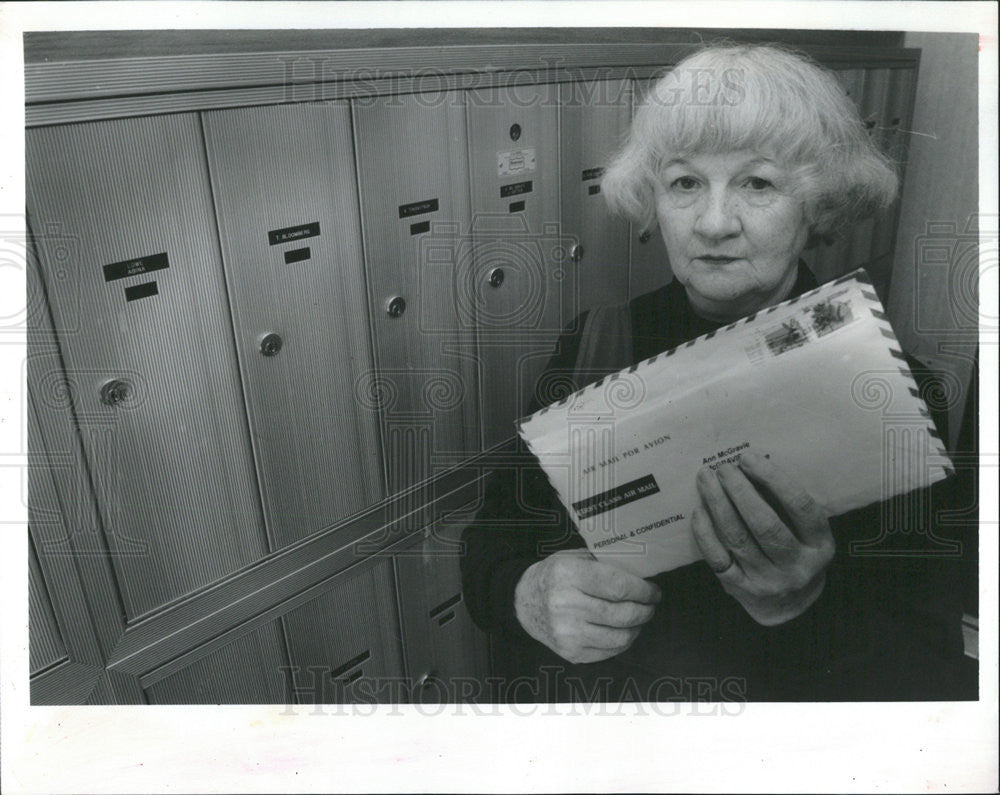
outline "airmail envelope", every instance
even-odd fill
[[[936,482],[952,473],[950,462],[883,309],[863,269],[675,348],[599,381],[519,422],[519,432],[534,454],[595,557],[644,577],[684,565],[702,558],[690,530],[691,511],[701,502],[694,482],[699,468],[737,461],[748,450],[765,455],[793,476],[832,516]]]

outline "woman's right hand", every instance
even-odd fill
[[[558,552],[534,564],[525,571],[515,589],[515,610],[518,620],[528,634],[571,663],[596,662],[622,653],[633,643],[640,630],[654,615],[654,606],[663,597],[658,587],[637,576],[596,560],[587,550],[578,549]]]

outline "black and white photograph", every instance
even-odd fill
[[[3,4],[4,59],[21,69],[6,93],[9,191],[0,215],[8,310],[0,338],[5,370],[5,541],[4,788],[12,792],[141,791],[987,791],[997,786],[996,526],[997,406],[996,5],[925,3],[760,3],[759,16],[726,3],[202,3]]]

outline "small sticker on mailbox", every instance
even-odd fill
[[[156,281],[152,281],[131,286],[125,288],[125,296],[127,302],[158,295],[158,289]]]
[[[532,148],[497,152],[498,176],[502,177],[532,172],[536,171],[536,150]]]

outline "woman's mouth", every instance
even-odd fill
[[[712,264],[726,264],[742,258],[737,257],[717,255],[703,255],[696,258],[704,262]]]

